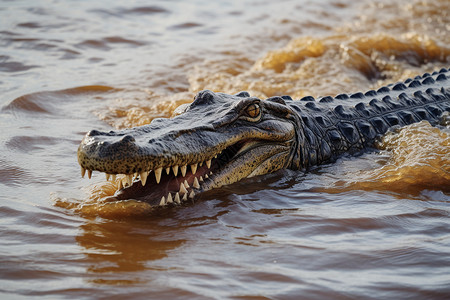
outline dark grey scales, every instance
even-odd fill
[[[428,121],[433,125],[439,122],[440,118],[444,111],[450,111],[450,75],[447,69],[442,69],[438,72],[426,73],[404,82],[389,85],[376,90],[371,90],[364,93],[341,94],[334,97],[328,96],[318,99],[308,96],[299,100],[302,102],[294,101],[288,96],[280,97],[298,113],[301,119],[301,125],[297,128],[304,128],[298,134],[304,136],[303,143],[299,145],[297,158],[290,167],[294,169],[303,168],[324,163],[334,159],[343,153],[354,153],[373,145],[377,137],[381,136],[394,126],[403,126],[424,120]],[[274,97],[267,100],[279,98]]]

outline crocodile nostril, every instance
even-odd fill
[[[193,103],[191,104],[194,105],[210,104],[214,101],[215,93],[209,90],[204,90],[202,91],[201,91],[196,95]]]
[[[103,133],[99,131],[94,129],[94,130],[89,131],[87,134],[87,136],[97,136],[102,134]]]
[[[128,143],[135,142],[135,138],[133,136],[129,135],[125,135],[121,140],[123,142]]]

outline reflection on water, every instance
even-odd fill
[[[163,259],[168,256],[167,252],[175,250],[182,245],[184,241],[177,238],[176,234],[174,235],[169,226],[159,226],[156,228],[146,222],[141,224],[129,220],[126,222],[94,222],[81,225],[82,234],[76,237],[77,243],[84,248],[84,252],[91,265],[87,268],[87,272],[95,274],[88,279],[94,283],[115,285],[119,284],[123,285],[129,284],[131,285],[148,282],[145,278],[140,278],[135,274],[148,268],[149,262]],[[122,275],[125,273],[131,276]]]
[[[315,96],[363,91],[449,66],[450,19],[447,0],[387,1],[248,1],[163,1],[122,3],[117,1],[76,2],[64,1],[5,2],[0,4],[0,78],[1,94],[0,130],[0,292],[1,298],[39,297],[48,298],[116,298],[175,299],[248,298],[307,299],[392,298],[445,299],[450,292],[448,275],[450,179],[448,122],[436,128],[423,121],[384,136],[378,149],[313,169],[306,173],[286,170],[267,176],[249,179],[205,194],[194,201],[175,208],[155,209],[136,201],[109,202],[105,197],[114,193],[116,186],[94,172],[93,181],[80,180],[76,151],[83,134],[93,128],[104,131],[146,124],[159,117],[168,117],[178,105],[190,102],[197,91],[204,89],[232,93],[245,90],[258,97],[289,94],[296,99],[308,94]]]

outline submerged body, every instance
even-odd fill
[[[446,68],[432,74],[425,74],[406,81],[363,93],[345,94],[320,98],[306,97],[294,102],[289,96],[273,97],[263,100],[251,96],[245,92],[233,95],[204,91],[199,93],[192,104],[179,109],[179,115],[170,119],[157,119],[148,125],[124,130],[105,133],[94,130],[86,134],[78,150],[78,160],[81,166],[83,176],[87,169],[89,178],[93,170],[107,173],[107,177],[123,174],[127,175],[127,186],[119,190],[114,197],[118,199],[135,199],[145,201],[153,205],[165,205],[171,203],[179,203],[199,193],[233,183],[245,178],[270,173],[285,168],[300,170],[331,161],[344,153],[356,153],[373,145],[377,138],[395,126],[403,126],[423,120],[436,124],[445,111],[450,111],[450,75]]]

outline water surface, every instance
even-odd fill
[[[99,299],[179,299],[445,299],[450,295],[450,237],[449,233],[450,191],[450,128],[444,124],[434,128],[424,121],[386,135],[378,149],[356,157],[343,157],[336,162],[313,169],[306,173],[288,170],[240,182],[205,194],[186,205],[154,211],[147,204],[133,201],[105,202],[104,197],[113,193],[116,186],[94,171],[93,180],[81,179],[75,153],[80,140],[89,129],[108,130],[147,124],[155,117],[168,117],[178,105],[189,102],[202,89],[231,93],[246,90],[258,97],[289,95],[298,98],[307,95],[320,96],[363,91],[450,66],[450,13],[447,1],[306,1],[134,1],[4,1],[0,3],[0,127],[0,293],[2,299],[56,298]]]

